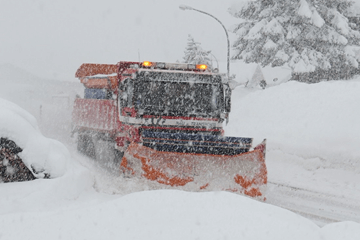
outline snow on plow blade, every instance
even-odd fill
[[[242,138],[224,137],[208,135],[197,135],[178,133],[157,133],[144,131],[143,134],[143,143],[131,143],[123,156],[120,168],[126,177],[134,177],[142,179],[146,179],[158,183],[154,188],[173,188],[191,191],[219,191],[223,190],[235,192],[265,200],[264,192],[265,192],[267,181],[267,173],[265,161],[266,140],[250,151],[252,140],[251,138]]]

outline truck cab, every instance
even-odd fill
[[[141,135],[142,131],[153,132],[178,133],[217,135],[223,135],[223,123],[228,117],[230,109],[230,89],[223,75],[209,71],[205,65],[153,62],[120,62],[116,65],[84,64],[78,70],[76,75],[85,86],[85,99],[76,99],[73,115],[76,131],[81,134],[106,135],[108,140],[116,142],[115,148],[123,152],[130,142],[142,142]]]

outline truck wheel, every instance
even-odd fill
[[[81,153],[89,157],[94,159],[96,158],[95,147],[92,138],[89,134],[79,134],[78,137],[77,146],[77,150]]]
[[[119,166],[120,166],[122,158],[124,154],[125,153],[114,148],[114,153],[115,157],[114,160],[114,164],[118,165]]]
[[[115,141],[98,139],[94,142],[95,148],[95,153],[96,157],[95,158],[98,163],[108,168],[113,169],[111,168],[118,169],[120,165],[120,164],[123,154],[124,153],[115,149],[115,144],[117,143],[113,142]]]

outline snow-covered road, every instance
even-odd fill
[[[273,182],[268,182],[267,203],[284,208],[299,214],[313,221],[320,226],[323,226],[329,223],[348,221],[352,221],[360,223],[360,203],[358,199],[353,199],[343,196],[338,196],[309,190]]]

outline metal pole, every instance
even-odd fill
[[[193,10],[207,15],[213,18],[220,23],[223,28],[225,31],[227,39],[227,76],[228,80],[230,76],[229,74],[230,70],[230,43],[228,33],[225,27],[220,20],[215,17],[212,15],[203,11],[196,9],[193,8],[188,6],[182,5],[180,5],[179,8],[183,10]]]

